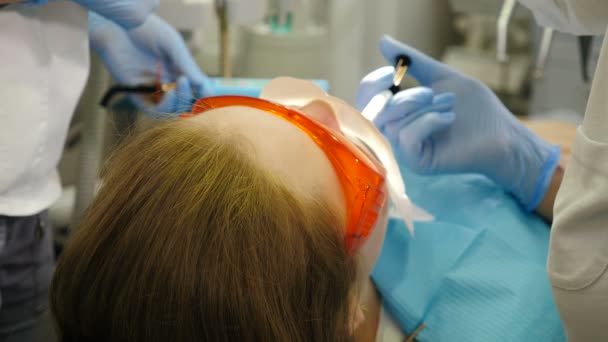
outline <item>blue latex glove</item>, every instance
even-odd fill
[[[157,68],[157,63],[161,61],[161,83],[177,82],[177,89],[165,93],[161,103],[157,107],[140,96],[131,96],[138,107],[148,114],[156,118],[165,116],[169,114],[189,111],[194,100],[210,94],[211,90],[210,82],[198,67],[191,56],[185,43],[179,33],[163,20],[153,15],[142,25],[134,30],[126,31],[119,26],[89,11],[89,30],[91,46],[100,57],[116,82],[123,85],[131,85],[154,84],[156,80]]]
[[[479,173],[485,175],[517,198],[528,211],[536,208],[544,196],[560,158],[560,148],[549,144],[522,125],[487,86],[389,37],[384,37],[380,43],[381,53],[393,65],[398,55],[407,54],[413,61],[408,71],[422,86],[400,92],[393,97],[374,123],[386,136],[396,150],[396,154],[402,163],[419,174],[464,173]],[[384,67],[363,78],[357,98],[357,105],[360,110],[376,94],[390,87],[394,71],[392,67]]]
[[[160,0],[71,0],[89,10],[95,12],[127,29],[134,28],[144,23],[149,16],[157,9]],[[50,1],[58,1],[56,0],[30,0],[23,3],[30,5],[39,5],[44,4]]]
[[[156,15],[152,15],[143,25],[137,28],[127,31],[128,36],[135,46],[141,50],[163,60],[167,67],[169,72],[163,72],[164,77],[173,74],[185,75],[191,83],[193,88],[198,96],[207,96],[211,95],[211,83],[208,78],[204,75],[194,60],[183,39],[179,33],[170,25]]]
[[[89,10],[95,12],[127,29],[136,27],[144,23],[149,16],[154,12],[159,5],[159,0],[72,0]]]

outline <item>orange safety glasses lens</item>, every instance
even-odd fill
[[[297,126],[314,140],[313,141],[322,149],[332,164],[337,174],[345,195],[347,212],[347,223],[346,244],[347,250],[352,251],[356,250],[370,233],[377,220],[379,211],[385,203],[386,198],[383,188],[385,180],[385,172],[381,166],[373,165],[365,155],[340,133],[336,132],[299,112],[268,101],[256,98],[240,96],[219,96],[200,99],[194,105],[191,113],[181,114],[181,119],[197,115],[213,109],[231,106],[244,106],[262,110],[282,118]]]

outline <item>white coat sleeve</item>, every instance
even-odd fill
[[[555,299],[566,329],[569,341],[608,341],[608,53],[607,38],[601,53],[583,125],[578,129],[572,156],[566,169],[563,181],[556,199],[548,263],[548,270]]]

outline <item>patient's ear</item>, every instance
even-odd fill
[[[332,129],[340,131],[340,125],[339,125],[336,112],[332,105],[325,101],[318,99],[310,102],[302,107],[298,108],[301,112]]]

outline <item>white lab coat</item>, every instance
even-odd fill
[[[583,125],[579,127],[571,158],[556,200],[548,264],[548,269],[556,302],[565,325],[569,341],[608,341],[608,39],[605,39],[598,65]]]
[[[89,66],[89,54],[87,28],[87,14],[85,10],[71,1],[53,1],[41,6],[12,5],[0,9],[0,203],[0,215],[15,216],[33,215],[49,207],[61,194],[60,182],[56,168],[61,154],[71,118],[79,97],[85,85]]]

